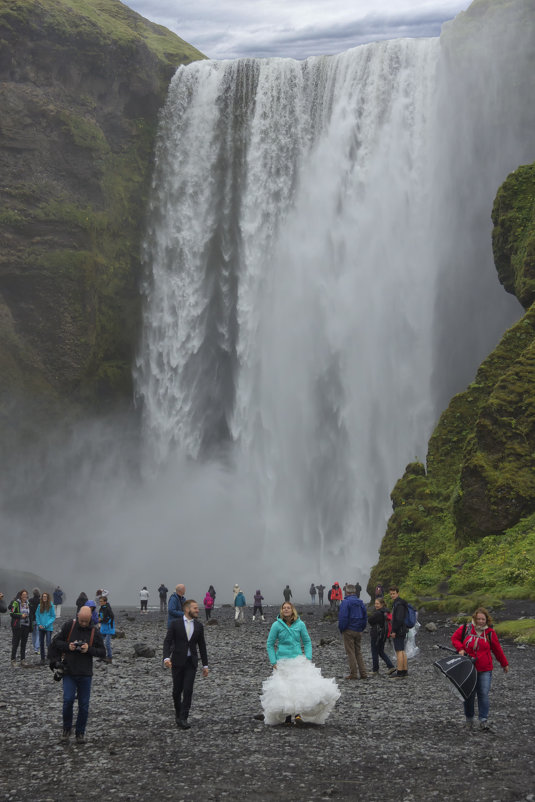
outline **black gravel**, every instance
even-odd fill
[[[114,641],[113,665],[96,663],[86,745],[61,744],[61,683],[55,682],[48,667],[40,667],[38,655],[29,654],[30,667],[11,669],[8,618],[3,615],[0,636],[2,679],[0,690],[1,750],[0,799],[27,802],[62,802],[103,799],[124,800],[225,800],[380,800],[384,802],[416,802],[438,799],[485,802],[535,802],[534,649],[503,642],[511,667],[508,676],[499,667],[494,671],[490,715],[496,733],[466,733],[462,706],[432,667],[433,660],[445,655],[433,646],[438,643],[448,644],[454,624],[446,618],[423,614],[417,641],[421,653],[410,661],[408,680],[389,680],[381,668],[380,676],[356,683],[342,680],[348,668],[335,622],[323,621],[318,608],[302,607],[302,612],[314,644],[314,660],[326,676],[338,677],[342,695],[326,726],[300,728],[268,727],[253,717],[260,712],[259,698],[262,682],[270,673],[264,642],[277,609],[267,608],[266,623],[252,622],[249,609],[244,626],[234,626],[232,608],[218,608],[213,615],[219,623],[205,628],[211,672],[206,680],[198,673],[190,719],[193,728],[186,732],[176,730],[171,695],[171,673],[161,668],[161,648],[165,632],[165,618],[155,611],[144,617],[133,611],[117,611],[118,626],[127,637]],[[144,643],[157,650],[154,658],[134,657],[134,643]],[[511,615],[532,614],[534,604],[520,603],[511,606]],[[367,633],[364,638],[366,661],[371,671]],[[424,624],[436,621],[437,632],[427,633]]]

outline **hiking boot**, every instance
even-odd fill
[[[349,680],[357,680],[358,678],[357,676],[349,675],[348,675],[344,677],[344,679]]]
[[[491,733],[495,733],[495,729],[489,723],[489,722],[485,720],[486,721],[480,721],[479,724],[479,730],[482,731]]]
[[[472,719],[466,719],[465,723],[465,727],[468,732],[470,733],[474,732],[474,720]]]
[[[80,733],[76,732],[75,737],[76,744],[85,744],[85,735],[84,733]]]
[[[63,729],[61,739],[64,742],[68,741],[71,735],[71,730],[69,729]]]
[[[397,673],[397,669],[394,667],[392,667],[387,670],[388,675],[390,675],[390,676],[396,673]]]
[[[18,667],[18,664],[16,660],[11,660],[11,667],[14,668]]]
[[[29,665],[26,659],[21,659],[20,664],[21,667],[27,667]]]

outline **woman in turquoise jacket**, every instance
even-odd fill
[[[35,618],[35,624],[38,629],[41,661],[41,665],[45,665],[45,640],[47,649],[50,645],[54,623],[56,616],[55,608],[51,600],[50,594],[44,591],[41,595],[40,602],[36,609]]]
[[[300,618],[294,605],[289,602],[284,602],[280,609],[280,613],[270,630],[267,642],[267,651],[274,674],[263,683],[261,699],[266,725],[291,724],[293,715],[296,726],[306,723],[324,723],[340,695],[338,688],[334,680],[322,677],[321,670],[312,664],[312,643],[304,622]]]

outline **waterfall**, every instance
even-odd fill
[[[200,62],[179,69],[171,85],[161,125],[145,254],[146,267],[144,336],[137,374],[137,389],[143,404],[147,459],[161,465],[175,453],[204,461],[222,459],[231,478],[227,492],[247,487],[256,513],[248,525],[262,556],[282,550],[319,571],[333,565],[362,580],[374,560],[387,517],[389,491],[407,461],[423,457],[434,414],[430,382],[433,370],[433,301],[437,279],[431,228],[433,94],[436,84],[438,40],[399,40],[360,47],[335,57],[314,58],[301,62],[285,59]]]

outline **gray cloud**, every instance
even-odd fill
[[[216,4],[202,0],[195,3],[182,3],[177,7],[176,0],[129,0],[128,5],[150,20],[166,26],[211,58],[217,59],[247,57],[287,57],[301,59],[311,56],[337,53],[368,42],[405,37],[409,38],[438,36],[443,23],[469,5],[468,0],[439,0],[435,2],[394,0],[382,6],[379,13],[375,4],[361,1],[357,10],[348,11],[346,3],[294,0],[281,6],[279,2],[238,3],[233,0],[221,0]]]

